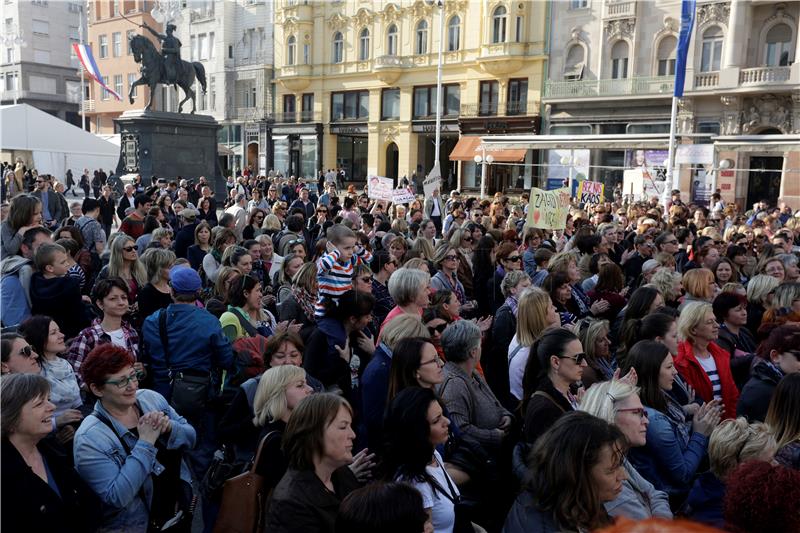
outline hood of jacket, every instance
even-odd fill
[[[325,333],[329,347],[332,347],[336,345],[343,346],[347,336],[343,324],[339,320],[332,318],[323,318],[317,321],[317,328]]]
[[[74,295],[76,292],[74,285],[78,283],[76,279],[71,277],[61,277],[46,279],[41,273],[35,272],[32,277],[30,291],[32,297],[39,299],[46,299],[50,300],[62,298],[66,298],[69,295]]]
[[[0,265],[0,274],[5,275],[9,275],[17,273],[22,267],[26,265],[31,264],[31,261],[21,256],[16,255],[14,256],[10,256],[4,259]]]
[[[752,377],[777,386],[783,376],[771,365],[764,361],[760,361],[752,368]]]

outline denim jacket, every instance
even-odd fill
[[[152,475],[160,475],[165,468],[156,461],[156,447],[139,439],[107,412],[99,400],[95,405],[95,412],[109,419],[115,427],[116,436],[103,421],[92,415],[84,419],[74,437],[74,461],[77,472],[98,496],[103,504],[103,515],[101,531],[143,532],[147,531],[148,509],[152,501],[153,491]],[[195,446],[196,434],[194,428],[169,405],[163,396],[154,391],[141,389],[137,393],[137,404],[141,412],[164,411],[171,419],[171,430],[164,443],[168,449],[191,449]],[[181,466],[181,479],[191,484],[191,474],[184,460]],[[129,457],[117,435],[121,436],[132,451]],[[147,500],[147,507],[140,495],[140,489]]]

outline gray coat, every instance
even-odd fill
[[[59,223],[65,218],[69,216],[69,211],[64,209],[66,202],[62,202],[60,194],[52,190],[47,190],[48,200],[48,209],[53,220]],[[42,197],[42,192],[37,190],[31,193],[41,201]]]
[[[624,465],[628,477],[622,484],[622,491],[613,501],[605,503],[606,512],[613,517],[623,516],[635,520],[642,520],[652,517],[672,519],[673,515],[670,508],[667,493],[654,489],[654,486],[640,475],[629,461],[625,460]]]

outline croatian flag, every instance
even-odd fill
[[[687,56],[691,40],[691,37],[694,24],[696,7],[696,0],[682,0],[681,11],[681,25],[678,43],[676,67],[674,87],[674,97],[683,98],[687,62]]]
[[[122,97],[108,86],[100,73],[89,46],[84,44],[73,43],[72,45],[84,68],[87,74],[118,100],[122,100]]]

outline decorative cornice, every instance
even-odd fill
[[[448,17],[454,14],[461,14],[465,12],[467,5],[467,0],[445,0],[445,12]]]
[[[621,19],[618,19],[606,21],[605,26],[606,37],[609,41],[620,38],[632,38],[635,30],[635,26],[636,22],[635,18],[625,18]]]
[[[396,3],[388,3],[384,8],[380,15],[383,20],[388,23],[395,22],[402,16],[402,9],[398,7]]]
[[[730,3],[726,2],[725,3],[703,4],[697,7],[697,26],[701,27],[708,24],[715,23],[721,23],[727,26],[730,13]]]
[[[334,13],[328,21],[328,24],[331,29],[335,31],[340,31],[346,27],[348,23],[348,18],[344,16],[340,13]]]
[[[786,12],[786,4],[780,3],[775,6],[775,13],[769,17],[765,20],[762,26],[766,26],[774,21],[787,19],[792,22],[796,20],[791,14]]]
[[[365,8],[361,8],[352,18],[353,25],[358,28],[372,24],[376,15],[371,11]]]
[[[414,5],[409,8],[410,13],[416,18],[430,17],[433,10],[433,6],[422,1],[423,0],[418,0]]]

